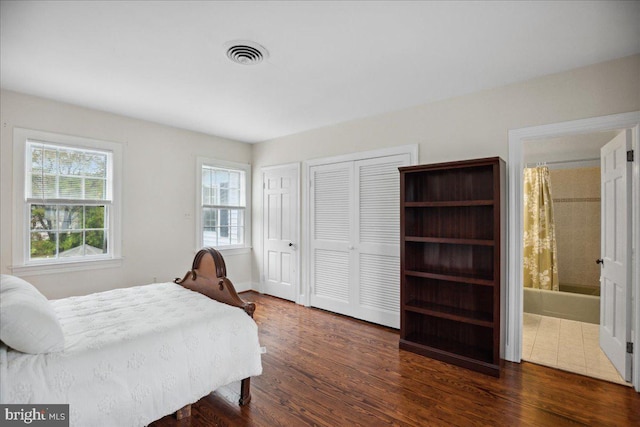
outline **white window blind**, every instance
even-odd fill
[[[110,234],[109,220],[110,210],[113,200],[113,164],[111,151],[87,149],[34,140],[26,140],[25,197],[28,220],[28,248],[29,260],[48,260],[108,256],[110,252],[109,238]]]

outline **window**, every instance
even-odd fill
[[[249,165],[231,163],[205,159],[199,159],[200,182],[198,243],[200,247],[211,246],[220,249],[243,248],[248,246],[248,199]]]
[[[29,216],[29,260],[86,257],[109,254],[109,228],[108,219],[111,202],[111,171],[112,157],[110,152],[74,148],[37,141],[27,140],[26,191],[26,199]]]
[[[122,152],[119,144],[21,129],[15,129],[14,134],[14,154],[17,158],[15,164],[25,167],[15,167],[16,185],[14,189],[16,201],[16,232],[22,235],[17,237],[14,252],[14,271],[24,267],[61,264],[68,268],[70,263],[111,260],[119,256],[119,192],[117,188]]]

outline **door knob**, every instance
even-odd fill
[[[604,265],[604,263],[603,259],[597,259],[596,262],[598,264]]]
[[[288,245],[290,247],[294,246],[292,245],[294,244],[290,242]]]

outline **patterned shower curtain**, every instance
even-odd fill
[[[557,264],[557,251],[550,182],[549,167],[543,166],[534,168],[525,168],[524,173],[524,273],[524,287],[558,291],[559,287]]]

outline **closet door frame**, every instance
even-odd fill
[[[300,303],[306,306],[310,306],[310,285],[312,280],[311,276],[312,272],[310,267],[311,263],[311,209],[310,189],[311,187],[311,167],[343,162],[356,161],[403,154],[408,154],[410,157],[410,164],[415,165],[418,161],[418,144],[413,144],[368,151],[310,160],[304,162],[304,170],[302,187],[303,205],[303,231],[302,235],[303,241],[302,266],[302,272],[303,282],[300,288],[302,292],[299,299]]]

